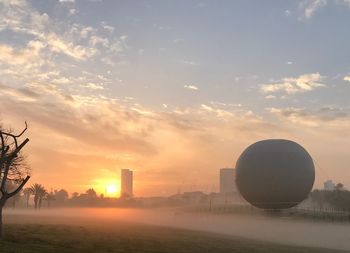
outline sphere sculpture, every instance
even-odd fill
[[[236,181],[237,187],[243,198],[256,207],[266,209],[283,209],[295,206],[306,198],[311,190],[314,183],[315,175],[315,170],[313,160],[307,151],[300,145],[293,141],[280,139],[271,139],[257,142],[246,148],[237,161],[236,166]]]

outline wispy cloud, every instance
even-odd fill
[[[192,90],[199,90],[199,88],[197,86],[193,85],[184,85],[184,88]]]
[[[305,19],[310,19],[314,16],[317,11],[326,6],[329,2],[333,4],[347,6],[345,7],[350,7],[350,0],[339,0],[335,1],[323,0],[304,0],[299,3],[299,8],[302,12],[302,18]]]
[[[344,80],[350,82],[350,74],[349,76],[346,76],[342,79]]]
[[[312,127],[344,127],[349,128],[350,124],[350,110],[345,108],[330,106],[325,106],[316,110],[312,110],[304,108],[289,107],[287,108],[268,108],[267,110],[271,113],[283,119],[287,119],[292,122],[295,123]]]
[[[264,93],[270,93],[283,92],[288,94],[292,94],[310,91],[314,90],[316,88],[326,86],[322,82],[323,77],[317,72],[318,73],[313,73],[301,75],[298,77],[294,78],[290,77],[284,78],[277,82],[264,84],[261,85],[261,91]]]
[[[25,48],[15,48],[9,45],[4,44],[0,44],[0,61],[6,63],[10,65],[23,65],[28,63],[28,62],[32,63],[40,59],[39,58],[40,51],[44,46],[43,42],[37,41],[30,41]]]
[[[292,12],[289,10],[285,10],[284,13],[284,15],[288,17],[292,15]]]
[[[116,53],[122,52],[125,47],[126,34],[119,38],[113,37],[108,39],[99,35],[98,29],[92,27],[70,22],[59,22],[45,13],[41,13],[35,9],[27,2],[23,1],[4,1],[0,2],[0,15],[3,17],[0,21],[0,31],[4,29],[10,30],[16,33],[28,34],[34,37],[32,40],[37,41],[43,44],[45,49],[57,54],[67,55],[78,61],[83,61],[88,59],[101,53],[96,46],[101,45],[105,47],[106,55],[108,51]],[[102,28],[112,31],[114,28],[105,24]],[[75,2],[68,0],[64,0],[64,2]]]
[[[212,167],[221,160],[230,159],[232,150],[232,141],[245,143],[246,141],[266,135],[269,130],[277,127],[265,122],[248,110],[244,110],[240,107],[230,107],[223,104],[203,104],[198,107],[182,107],[170,108],[163,105],[166,110],[156,111],[140,104],[136,104],[134,100],[123,102],[119,100],[98,95],[91,95],[87,96],[65,92],[55,86],[45,90],[42,86],[31,86],[24,89],[2,85],[0,89],[5,92],[0,92],[0,106],[8,109],[0,116],[8,121],[21,115],[28,120],[35,131],[31,132],[31,138],[35,141],[31,147],[31,158],[36,169],[36,176],[45,174],[47,167],[47,160],[42,159],[43,153],[55,164],[50,167],[53,174],[61,166],[64,171],[74,170],[76,178],[83,178],[87,183],[97,175],[91,172],[99,168],[114,168],[126,167],[140,168],[139,174],[148,174],[148,180],[154,170],[168,173],[177,172],[180,179],[187,174],[189,161],[194,161],[204,171]],[[208,162],[204,162],[202,157],[214,153],[216,158]],[[60,184],[64,175],[55,174],[56,181]],[[169,164],[169,160],[176,157],[176,162]],[[154,180],[155,185],[159,179],[158,175]],[[227,147],[227,151],[222,152],[223,146]],[[169,183],[166,178],[162,177],[162,181]],[[140,183],[144,179],[140,175]],[[53,179],[50,184],[56,184]],[[84,170],[78,169],[82,166]]]
[[[38,87],[53,94],[58,94],[65,99],[71,100],[72,96],[64,93],[78,94],[82,92],[86,95],[90,94],[101,95],[114,80],[119,80],[111,70],[109,74],[89,73],[89,69],[97,64],[107,64],[113,66],[121,60],[118,56],[127,48],[127,34],[111,34],[113,28],[105,24],[101,28],[101,23],[96,27],[84,25],[72,20],[68,17],[64,22],[60,21],[44,12],[40,12],[25,0],[17,1],[2,0],[0,4],[0,33],[4,33],[9,31],[22,39],[21,43],[12,43],[7,40],[0,41],[0,73],[2,80],[14,84],[14,87],[24,87],[29,88]]]
[[[105,24],[106,23],[102,23],[103,28],[108,31],[112,33],[113,31],[114,33],[115,28],[113,26]]]
[[[305,0],[307,1],[302,1],[299,6],[303,11],[303,14],[304,18],[309,19],[314,15],[317,10],[323,7],[327,4],[327,0]]]

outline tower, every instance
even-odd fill
[[[122,169],[121,172],[121,197],[132,197],[133,195],[133,171],[132,171],[128,169]]]

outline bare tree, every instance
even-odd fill
[[[24,146],[30,141],[27,137],[23,142],[19,142],[20,137],[26,132],[27,128],[27,124],[25,121],[25,128],[20,134],[16,135],[9,131],[3,130],[0,125],[0,239],[3,235],[2,210],[7,200],[12,197],[19,193],[30,178],[29,173],[30,172],[28,166],[26,166],[24,157],[20,153]],[[13,183],[16,187],[11,190],[7,186],[8,183]]]

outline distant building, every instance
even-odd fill
[[[335,185],[332,180],[328,180],[324,182],[324,190],[326,190],[331,191],[335,189]]]
[[[236,173],[235,169],[231,168],[223,168],[221,169],[220,170],[220,193],[224,194],[229,193],[237,192],[236,184],[235,179]]]
[[[132,197],[133,195],[133,171],[132,171],[128,169],[122,169],[121,172],[121,193],[120,191],[121,197]]]

